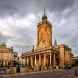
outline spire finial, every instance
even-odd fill
[[[45,7],[44,9],[44,17],[45,15]]]
[[[43,13],[44,11],[44,15],[42,16],[42,20],[47,19],[46,13],[45,12],[45,7]]]

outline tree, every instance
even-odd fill
[[[0,48],[6,48],[7,47],[5,43],[1,43],[0,46]]]

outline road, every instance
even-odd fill
[[[33,73],[22,75],[14,76],[8,78],[65,78],[69,77],[70,78],[74,77],[74,69],[69,70],[59,71],[46,72],[37,73]],[[77,78],[78,78],[78,77],[77,76]]]

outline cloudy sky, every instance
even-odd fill
[[[59,44],[63,43],[68,45],[70,45],[68,46],[72,48],[74,54],[77,55],[78,55],[78,0],[0,0],[0,42],[6,42],[8,46],[13,46],[16,51],[22,51],[22,47],[24,51],[25,50],[28,50],[32,48],[32,46],[36,44],[36,26],[39,21],[41,21],[41,18],[43,14],[43,10],[45,7],[46,11],[46,15],[48,16],[48,20],[50,21],[53,26],[53,42],[56,39],[58,43]]]

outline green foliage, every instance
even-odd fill
[[[6,48],[7,47],[5,43],[1,43],[0,46],[0,48]]]

